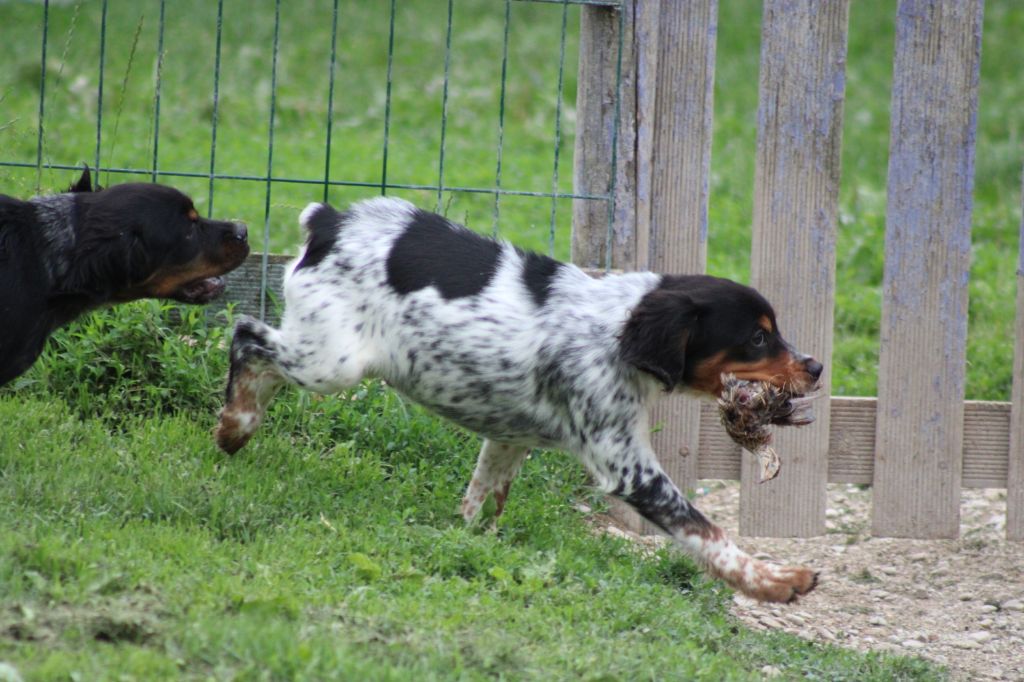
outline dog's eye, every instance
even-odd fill
[[[765,330],[758,330],[754,335],[751,340],[751,344],[755,347],[762,347],[766,345],[767,341],[767,336]]]

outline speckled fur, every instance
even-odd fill
[[[555,448],[575,453],[603,491],[623,498],[659,526],[711,572],[753,597],[787,602],[812,589],[817,576],[809,569],[774,567],[748,557],[686,500],[660,467],[649,441],[648,407],[664,386],[653,376],[624,361],[620,338],[635,306],[662,282],[660,274],[634,273],[592,278],[571,264],[552,265],[542,305],[525,282],[526,254],[501,241],[496,267],[477,292],[445,298],[437,285],[399,293],[389,280],[388,262],[395,245],[422,213],[401,199],[380,198],[357,203],[342,214],[323,204],[311,204],[302,212],[299,222],[311,232],[310,243],[286,272],[284,289],[286,305],[280,330],[245,316],[238,321],[231,351],[231,373],[217,436],[220,447],[231,453],[243,446],[256,430],[277,387],[286,381],[320,393],[336,393],[367,377],[376,377],[440,415],[484,437],[480,459],[461,508],[468,522],[476,515],[488,494],[494,494],[500,515],[511,484],[531,447]],[[329,234],[332,243],[316,242]]]

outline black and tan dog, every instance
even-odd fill
[[[224,291],[224,283],[220,276],[241,264],[249,252],[246,227],[240,223],[209,220],[200,217],[189,197],[174,188],[155,184],[129,183],[93,190],[88,167],[67,193],[35,197],[26,201],[0,194],[0,386],[26,371],[41,352],[50,333],[85,312],[104,305],[146,298],[165,298],[187,303],[206,303]]]

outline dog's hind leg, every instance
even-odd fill
[[[279,365],[279,331],[249,316],[242,316],[237,321],[230,351],[230,365],[225,405],[220,414],[215,436],[218,446],[231,455],[245,445],[259,426],[271,401],[286,379]]]
[[[528,447],[500,443],[484,439],[475,470],[462,502],[461,512],[466,522],[471,522],[479,513],[488,495],[493,494],[496,505],[494,519],[502,514],[511,484],[530,451]]]
[[[626,466],[616,465],[611,476],[592,466],[588,467],[597,476],[604,490],[622,499],[675,540],[685,552],[710,573],[751,598],[769,602],[791,602],[815,588],[819,574],[806,567],[769,564],[753,558],[735,545],[722,529],[709,520],[689,502],[659,466],[653,452],[645,451],[631,453],[631,457],[603,461],[616,461]]]

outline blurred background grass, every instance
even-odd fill
[[[833,385],[835,394],[873,395],[876,391],[895,0],[856,0],[851,7],[837,265],[837,302]],[[1012,0],[990,0],[986,5],[978,124],[967,392],[969,399],[1009,399],[1018,236],[1024,82],[1019,79],[1018,41],[1024,33],[1024,6]],[[503,136],[502,187],[544,193],[553,190],[556,106],[562,98],[558,191],[571,192],[579,7],[569,7],[562,89],[558,88],[563,6],[514,1],[511,12]],[[708,271],[748,281],[759,54],[760,2],[732,0],[719,5]],[[494,0],[458,0],[453,6],[444,185],[493,188],[496,174],[505,4]],[[448,5],[440,0],[401,0],[396,7],[387,173],[389,183],[430,185],[437,183]],[[383,165],[390,2],[341,2],[338,24],[330,178],[379,184]],[[292,0],[282,3],[273,153],[273,176],[316,180],[324,177],[332,16],[331,0]],[[219,87],[216,173],[259,176],[266,175],[275,3],[225,0]],[[209,172],[217,3],[198,0],[167,2],[160,106],[158,167],[168,171]],[[113,2],[107,16],[100,161],[104,166],[148,169],[153,166],[154,97],[160,4],[154,0]],[[101,2],[50,2],[43,161],[61,164],[95,161]],[[0,160],[35,163],[43,8],[41,2],[0,2]],[[293,253],[301,237],[294,218],[306,202],[324,197],[322,185],[275,183],[271,188],[267,246],[274,252]],[[524,247],[548,250],[551,198],[505,196],[500,201],[500,233]],[[218,179],[212,196],[213,214],[247,220],[257,249],[262,248],[266,182]],[[482,232],[493,230],[494,199],[491,195],[453,192],[440,197],[444,213]],[[0,186],[8,195],[30,196],[37,186],[36,170],[0,167]],[[568,257],[571,200],[555,200],[554,253]],[[202,211],[211,209],[206,178],[168,178],[163,179],[192,194]],[[332,188],[328,200],[340,204],[380,192],[374,187]],[[68,186],[73,172],[44,170],[38,181],[45,191]],[[391,190],[431,209],[438,202],[434,191]],[[102,183],[150,178],[103,174]]]

